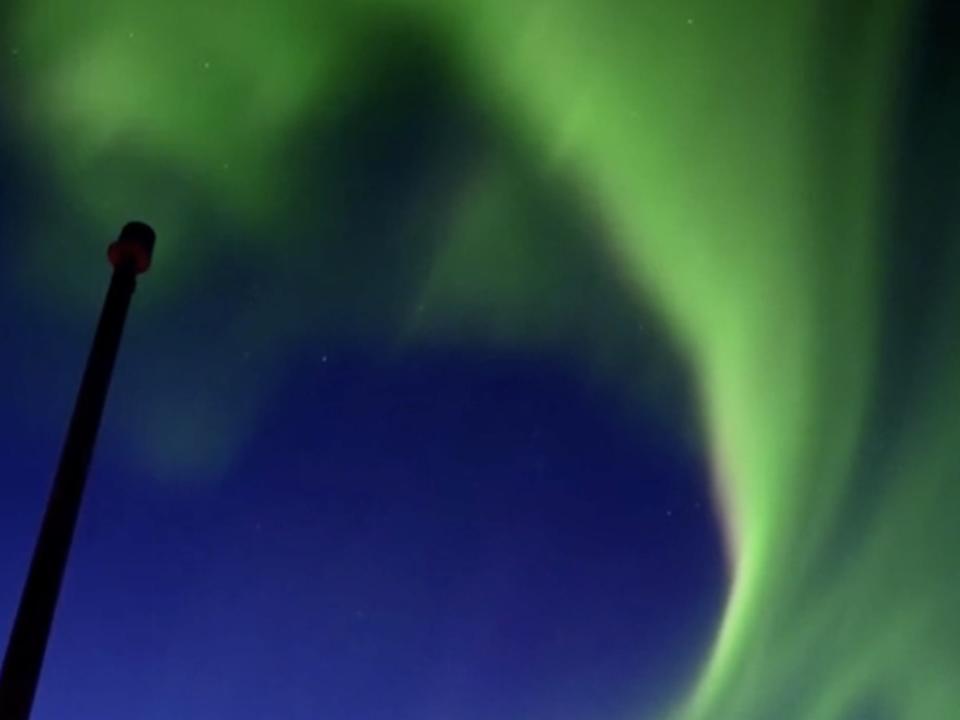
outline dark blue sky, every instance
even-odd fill
[[[304,347],[224,478],[205,484],[166,485],[126,460],[108,410],[36,707],[35,718],[459,718],[613,718],[667,701],[693,673],[722,604],[723,568],[702,466],[671,432],[598,383],[585,381],[574,364],[542,355],[440,350],[378,357],[371,350],[325,347],[323,354]],[[70,398],[26,421],[7,405],[3,410],[0,599],[3,630],[9,626],[55,459]],[[78,375],[85,342],[48,363],[63,376]],[[136,379],[137,357],[122,357],[115,394],[127,393]],[[7,321],[7,333],[31,333],[28,325]],[[16,385],[17,363],[3,375]]]

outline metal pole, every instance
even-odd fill
[[[149,268],[155,237],[153,230],[143,223],[129,223],[123,229],[118,240],[109,246],[108,256],[114,269],[62,451],[59,464],[0,673],[0,720],[28,720],[40,674],[90,463],[115,361],[137,276]]]

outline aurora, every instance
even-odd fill
[[[568,348],[636,404],[651,394],[634,370],[640,331],[662,333],[690,388],[688,413],[710,468],[712,497],[727,560],[728,593],[697,678],[657,716],[679,720],[946,718],[960,703],[959,581],[952,548],[959,547],[960,352],[960,215],[958,55],[949,38],[959,15],[947,2],[654,2],[367,0],[360,2],[13,2],[3,12],[5,123],[22,143],[31,173],[43,178],[50,210],[24,224],[15,279],[27,289],[43,278],[54,250],[81,266],[127,216],[149,219],[163,240],[143,310],[148,318],[188,305],[210,273],[230,257],[246,293],[210,342],[186,344],[168,360],[176,369],[217,361],[217,351],[258,335],[259,373],[241,370],[193,389],[151,394],[146,417],[125,427],[144,464],[188,477],[214,476],[244,443],[290,347],[309,332],[336,338],[360,333],[386,345],[421,346],[452,339],[516,348]],[[443,121],[469,128],[481,154],[453,135],[434,134],[411,148],[373,147],[389,172],[411,172],[395,217],[366,229],[391,240],[369,251],[350,245],[353,195],[340,152],[368,97],[399,103],[433,83],[445,87]],[[600,262],[614,280],[553,294],[552,276],[572,273]],[[75,281],[53,288],[66,306],[93,307],[99,287]],[[532,205],[556,220],[548,243],[526,214]],[[77,224],[79,242],[54,248],[40,240]],[[362,265],[361,279],[343,280],[343,267]]]

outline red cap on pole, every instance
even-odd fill
[[[152,228],[145,223],[134,221],[126,224],[122,230],[118,239],[108,247],[108,259],[115,268],[129,266],[133,268],[137,274],[145,273],[150,266],[156,236]]]

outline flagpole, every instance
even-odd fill
[[[28,720],[34,699],[90,465],[113,370],[132,296],[136,288],[137,276],[149,269],[155,238],[153,230],[145,223],[131,222],[123,228],[118,239],[108,247],[108,257],[113,267],[113,272],[79,391],[19,605],[0,673],[0,719],[5,720]]]

